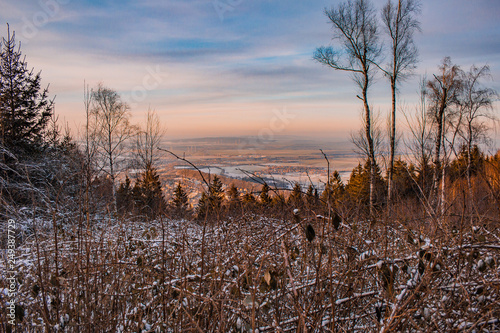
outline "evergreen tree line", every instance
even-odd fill
[[[146,172],[132,185],[128,176],[120,185],[118,191],[118,205],[120,212],[153,216],[161,214],[179,217],[193,217],[199,220],[221,218],[233,214],[255,213],[272,216],[283,214],[290,216],[295,209],[325,215],[347,215],[355,208],[360,214],[369,214],[370,191],[369,187],[370,167],[369,160],[359,164],[353,169],[347,182],[343,181],[338,171],[334,171],[327,182],[322,185],[322,191],[312,184],[304,187],[296,182],[291,190],[272,188],[265,182],[257,192],[241,191],[233,184],[224,184],[216,174],[212,177],[207,190],[202,192],[198,202],[189,202],[188,196],[180,182],[176,186],[168,203],[161,190],[161,183],[154,169]],[[500,166],[500,152],[493,156],[487,157],[477,145],[473,147],[470,162],[467,146],[462,146],[456,158],[446,166],[446,181],[450,205],[455,205],[457,209],[468,203],[460,199],[465,190],[484,194],[476,197],[475,206],[490,207],[497,206],[500,214],[499,195],[495,194],[500,188],[499,176]],[[397,158],[394,165],[393,182],[394,200],[400,207],[411,206],[417,207],[432,193],[432,165],[426,173],[421,171],[413,164]],[[376,207],[380,212],[387,207],[387,188],[388,174],[384,176],[378,168],[376,173],[375,198]],[[468,188],[468,178],[472,178],[472,188]]]

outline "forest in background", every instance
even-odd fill
[[[358,0],[341,4],[324,12],[331,22],[337,47],[319,47],[313,56],[316,61],[332,69],[351,73],[364,109],[362,129],[352,139],[364,157],[345,184],[324,155],[329,172],[323,189],[295,184],[292,190],[274,187],[257,175],[248,174],[259,186],[258,191],[241,193],[234,184],[222,182],[220,178],[199,172],[199,183],[205,188],[196,206],[190,206],[181,182],[166,201],[157,169],[162,150],[196,169],[190,161],[160,147],[164,129],[156,112],[149,110],[143,125],[130,124],[129,107],[116,91],[101,84],[91,88],[84,85],[82,111],[87,115],[82,137],[75,138],[59,123],[48,88],[42,85],[40,73],[29,68],[13,32],[2,40],[0,59],[0,212],[3,231],[10,219],[15,221],[16,302],[13,312],[3,311],[0,316],[4,331],[63,331],[170,332],[185,331],[261,332],[396,331],[494,331],[500,329],[499,297],[500,275],[500,152],[490,156],[484,152],[495,120],[497,92],[488,87],[489,67],[473,65],[466,71],[446,56],[431,77],[421,79],[420,103],[411,110],[398,108],[398,87],[411,77],[419,57],[412,35],[418,31],[419,1],[388,2],[379,13],[368,1]],[[388,118],[388,136],[374,119],[368,93],[377,72],[385,77],[392,90],[392,108]],[[395,116],[403,117],[409,128],[403,139]],[[0,300],[8,310],[9,302],[6,292],[0,294]],[[5,232],[0,241],[5,250],[10,243]],[[135,179],[128,176],[129,169],[141,170]],[[2,279],[0,287],[8,291],[9,280]],[[7,271],[8,253],[6,249],[2,270]],[[409,152],[406,159],[399,153],[404,148]],[[389,152],[382,151],[386,141]]]

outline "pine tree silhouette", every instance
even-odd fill
[[[418,194],[415,185],[415,181],[417,178],[415,171],[415,167],[411,164],[409,165],[404,161],[398,159],[394,162],[393,175],[393,189],[395,196],[395,198],[400,197],[406,197]]]
[[[36,75],[33,69],[29,70],[27,64],[15,39],[15,33],[10,34],[9,29],[7,39],[3,38],[1,45],[0,62],[0,141],[7,147],[20,147],[26,149],[40,148],[43,144],[45,131],[53,112],[53,100],[48,100],[48,87],[42,90],[40,71]]]
[[[210,210],[210,205],[208,195],[204,192],[203,191],[197,205],[196,212],[198,219],[200,219],[207,218]]]
[[[159,178],[156,169],[149,164],[147,164],[146,169],[142,175],[137,181],[133,190],[136,206],[140,213],[152,218],[156,217],[163,212],[165,206],[165,202]]]
[[[290,195],[288,199],[288,204],[295,208],[299,208],[303,206],[302,195],[302,191],[301,187],[299,183],[295,183],[295,184]]]
[[[220,213],[220,212],[224,198],[224,194],[223,185],[220,179],[217,175],[214,175],[212,182],[209,185],[208,194],[204,191],[198,203],[197,212],[198,218],[204,218]]]
[[[130,179],[127,174],[125,181],[121,183],[117,191],[117,208],[118,212],[122,213],[128,212],[132,212],[134,204],[133,192],[133,188],[131,185]]]
[[[188,197],[186,193],[182,187],[180,182],[179,182],[176,187],[174,191],[174,197],[172,201],[173,206],[176,213],[180,214],[184,214],[188,208]]]
[[[329,181],[326,185],[324,190],[321,196],[321,202],[326,206],[331,208],[335,206],[338,201],[342,198],[345,192],[345,186],[343,183],[339,173],[336,169],[331,176]]]
[[[208,196],[210,205],[210,209],[217,212],[220,210],[224,196],[223,185],[220,179],[217,175],[214,175],[212,183],[210,185],[209,190],[209,194]]]
[[[466,179],[467,173],[467,167],[469,163],[469,158],[467,149],[467,145],[462,145],[459,151],[456,159],[450,164],[448,174],[452,181],[462,178]],[[479,171],[483,169],[483,166],[485,159],[484,155],[476,144],[471,148],[470,157],[470,172],[469,170],[471,176],[476,175]]]

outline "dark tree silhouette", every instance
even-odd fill
[[[220,179],[217,175],[214,175],[212,182],[209,184],[208,193],[203,192],[198,204],[197,208],[197,212],[198,218],[205,218],[214,214],[220,213],[223,201],[225,196],[222,183]]]
[[[363,166],[360,162],[353,170],[345,190],[352,201],[365,204],[370,202],[370,183],[369,179],[371,174],[370,169],[370,162],[367,160]],[[380,169],[378,167],[375,171],[376,177],[374,187],[374,204],[381,204],[384,192],[385,183],[381,175]]]
[[[136,183],[133,190],[135,203],[139,212],[151,218],[155,218],[162,213],[165,207],[165,201],[161,187],[161,183],[158,176],[156,169],[148,164],[146,169]]]
[[[210,205],[207,193],[203,191],[199,200],[196,208],[196,212],[198,219],[202,219],[208,217],[208,214],[210,210]]]
[[[305,195],[305,199],[309,208],[313,208],[317,206],[319,202],[319,196],[317,188],[316,188],[311,184],[310,184]]]
[[[395,198],[403,198],[405,199],[416,194],[415,185],[415,181],[417,178],[414,165],[410,164],[409,166],[404,160],[398,159],[394,162],[393,177],[393,186],[392,190],[394,191]]]
[[[35,74],[33,69],[29,70],[27,63],[21,52],[21,45],[16,43],[15,32],[11,34],[8,28],[8,37],[2,39],[0,55],[0,127],[1,143],[7,147],[15,146],[25,148],[39,147],[43,144],[45,131],[53,113],[53,100],[48,100],[48,85],[46,89],[41,89],[41,71]]]
[[[188,208],[188,197],[186,193],[182,187],[181,183],[179,182],[176,187],[174,191],[174,196],[172,201],[173,207],[176,212],[177,213],[181,214],[185,213]]]
[[[134,206],[133,189],[130,179],[127,174],[125,181],[121,183],[117,191],[117,208],[118,212],[122,214],[126,212],[131,212]]]

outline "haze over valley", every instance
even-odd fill
[[[264,181],[271,185],[281,189],[290,189],[298,182],[303,188],[312,184],[316,189],[323,190],[327,178],[328,164],[320,149],[326,154],[330,163],[330,172],[338,171],[345,183],[352,170],[360,160],[360,156],[355,151],[353,145],[350,141],[311,139],[289,136],[279,136],[270,141],[257,137],[243,136],[241,137],[215,137],[172,140],[164,140],[159,146],[191,162],[206,175],[212,175],[216,174],[224,177],[224,184],[229,185],[232,181],[243,191],[257,192]],[[173,193],[173,189],[179,181],[187,187],[190,198],[194,203],[203,189],[199,173],[187,163],[176,158],[169,153],[163,152],[159,164],[158,171],[162,179],[165,193]]]

